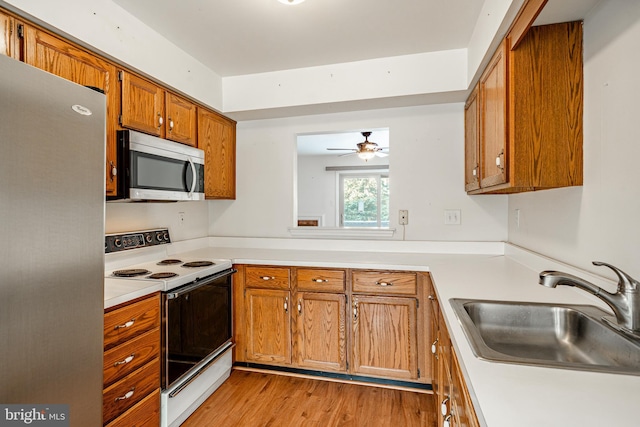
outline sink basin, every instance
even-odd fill
[[[450,303],[454,309],[474,353],[479,358],[491,361],[624,374],[640,375],[640,341],[613,329],[601,319],[611,315],[595,306],[585,305],[569,305],[463,299],[451,299]]]

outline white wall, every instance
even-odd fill
[[[640,278],[640,194],[638,175],[640,155],[640,140],[638,134],[640,83],[638,71],[640,67],[640,2],[633,0],[609,0],[602,2],[584,21],[584,74],[585,78],[584,145],[584,186],[509,196],[509,241],[577,266],[604,274],[605,270],[589,265],[592,260],[606,261],[618,266],[636,278]],[[515,224],[514,211],[520,208],[521,218],[519,229]]]
[[[170,234],[173,241],[179,241],[207,236],[208,226],[208,203],[203,201],[195,202],[151,203],[136,202],[132,203],[122,202],[106,202],[106,208],[105,233],[113,233],[158,228],[169,228]],[[184,221],[179,220],[182,216]]]
[[[494,196],[468,197],[464,191],[463,175],[464,149],[464,127],[463,104],[452,104],[402,108],[241,122],[237,129],[237,201],[210,201],[210,235],[249,237],[289,237],[288,228],[294,224],[294,185],[296,154],[296,137],[297,133],[332,132],[359,129],[388,127],[390,132],[390,166],[391,224],[397,224],[397,210],[409,209],[409,224],[406,228],[406,240],[499,241],[507,238],[507,196]],[[458,226],[443,225],[444,209],[462,209],[462,224]],[[402,239],[400,230],[393,238]]]

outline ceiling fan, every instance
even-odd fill
[[[378,143],[368,141],[368,137],[370,136],[372,132],[360,132],[365,137],[365,141],[356,144],[357,148],[352,149],[342,148],[327,148],[327,150],[352,151],[349,153],[342,154],[339,156],[345,156],[357,154],[360,158],[366,161],[374,157],[385,157],[389,155],[382,150],[388,150],[388,147],[378,147]]]

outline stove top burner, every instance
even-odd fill
[[[155,273],[149,276],[148,277],[152,279],[165,279],[175,277],[179,275],[177,273],[169,272],[158,272],[160,273]]]
[[[157,263],[157,265],[167,265],[178,264],[182,263],[182,261],[178,259],[166,259]]]
[[[113,275],[117,277],[133,277],[145,275],[150,273],[150,271],[145,269],[126,269],[122,270],[118,270],[113,272]]]
[[[193,268],[200,267],[204,267],[214,265],[215,263],[211,261],[191,261],[193,262],[188,262],[184,264],[183,263],[183,267]]]

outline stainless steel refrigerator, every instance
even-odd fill
[[[67,426],[102,426],[102,374],[104,234],[105,95],[65,80],[0,54],[0,404],[24,406],[27,411],[32,404],[68,405]]]

